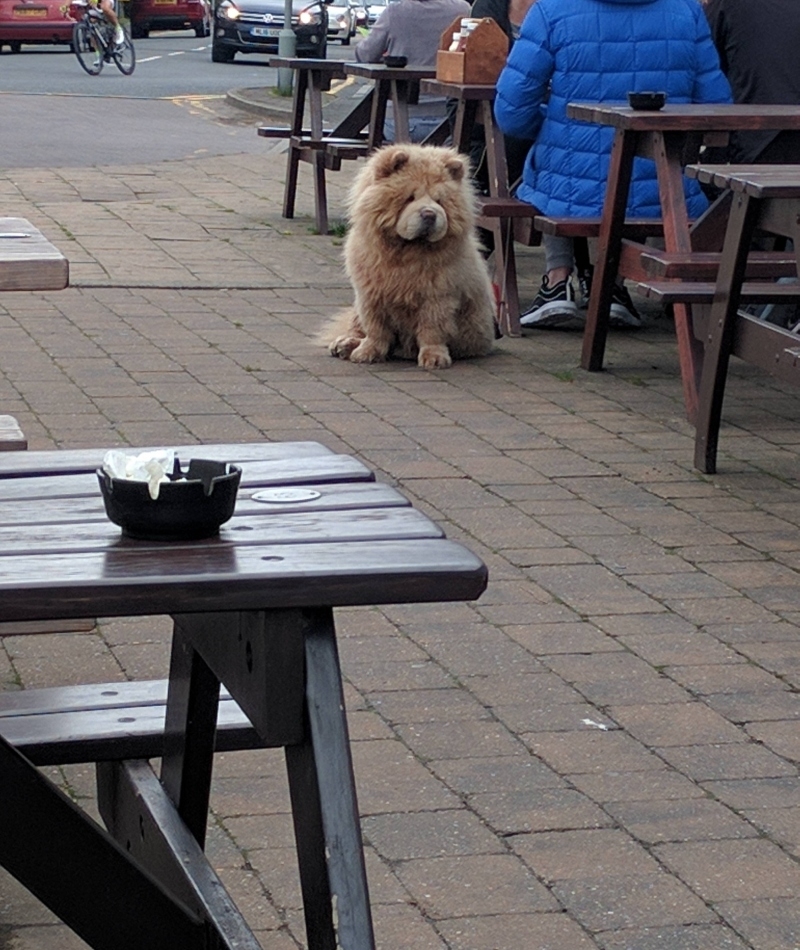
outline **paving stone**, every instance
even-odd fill
[[[747,950],[748,946],[729,928],[723,925],[687,925],[679,928],[646,928],[600,934],[598,938],[600,947],[604,950],[681,950]]]
[[[505,848],[501,842],[472,812],[462,808],[429,812],[390,814],[368,817],[363,821],[363,831],[372,846],[387,860],[392,862],[417,858],[488,853],[505,853]]]
[[[469,917],[437,921],[437,928],[443,935],[452,950],[519,950],[523,947],[535,947],[550,950],[592,950],[596,945],[579,926],[562,913],[488,915],[481,917]]]
[[[605,810],[626,830],[638,839],[647,843],[672,842],[755,837],[758,833],[753,826],[719,803],[708,799],[689,798],[683,799],[605,803]]]
[[[768,778],[797,775],[797,768],[757,743],[727,743],[718,745],[699,743],[695,745],[662,747],[657,750],[659,755],[671,765],[695,781],[704,782],[711,780],[763,777]]]
[[[555,911],[558,906],[555,900],[517,858],[510,855],[475,855],[458,858],[444,857],[403,862],[397,869],[398,876],[426,915],[434,920],[495,914],[523,914],[546,910]]]
[[[697,893],[706,900],[713,902],[778,897],[796,897],[800,888],[800,869],[794,861],[772,842],[765,840],[738,840],[734,841],[691,842],[659,845],[655,849],[655,854]]]
[[[732,725],[702,702],[643,705],[611,705],[608,712],[619,725],[632,735],[647,745],[659,747],[692,743],[700,744],[747,743],[746,733]]]
[[[719,902],[715,907],[723,918],[752,946],[764,950],[793,950],[797,947],[800,930],[800,911],[796,896],[791,898],[753,899]]]
[[[594,933],[645,927],[664,929],[679,925],[706,924],[716,922],[716,916],[691,890],[666,873],[638,875],[634,877],[617,875],[561,881],[553,885],[553,892],[576,920]]]

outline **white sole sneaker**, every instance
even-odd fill
[[[569,322],[585,323],[585,314],[581,313],[576,303],[568,300],[558,300],[545,303],[535,310],[528,312],[520,316],[520,325],[524,327],[552,327],[561,326]]]

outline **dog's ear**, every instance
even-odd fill
[[[388,177],[398,172],[408,164],[410,157],[407,151],[401,148],[391,147],[377,152],[374,161],[374,169],[375,177],[379,179]]]
[[[464,178],[466,171],[466,165],[463,159],[457,156],[454,156],[446,161],[445,166],[447,172],[454,181],[460,181]]]

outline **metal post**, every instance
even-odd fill
[[[284,23],[279,35],[278,52],[280,57],[291,58],[296,55],[296,35],[292,28],[293,5],[292,0],[284,0]],[[281,67],[278,71],[278,92],[282,95],[291,95],[293,83],[293,70]]]

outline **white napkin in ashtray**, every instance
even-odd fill
[[[141,453],[137,455],[128,455],[120,450],[109,450],[104,457],[102,469],[113,478],[147,482],[150,497],[154,500],[158,498],[161,483],[168,481],[174,469],[175,459],[175,450],[158,450]]]

